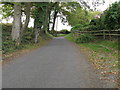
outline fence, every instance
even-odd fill
[[[90,34],[96,36],[102,36],[104,39],[109,36],[109,37],[114,36],[115,36],[119,37],[120,35],[120,30],[105,30],[91,31],[84,31],[76,30],[73,32],[75,36],[79,36],[81,34]]]

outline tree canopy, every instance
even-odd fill
[[[78,24],[80,24],[85,25],[89,23],[91,19],[93,19],[96,14],[99,14],[99,12],[91,10],[89,4],[85,0],[74,2],[2,2],[3,9],[2,7],[3,13],[2,12],[3,18],[9,18],[13,17],[13,22],[11,34],[12,40],[20,44],[22,40],[22,37],[25,31],[28,26],[30,19],[31,16],[34,20],[34,26],[33,30],[34,34],[34,38],[35,42],[39,41],[37,40],[40,34],[44,34],[49,33],[51,32],[51,34],[54,33],[55,22],[57,17],[61,17],[62,22],[64,23],[68,22],[69,25],[74,26]],[[104,3],[104,0],[100,0],[102,1],[100,2],[97,0],[96,0],[91,3],[94,5],[99,5]],[[50,22],[52,25],[52,32],[50,30]],[[23,22],[22,19],[24,16],[25,18],[25,20]],[[115,14],[114,16],[112,15],[111,17],[115,17]],[[108,18],[106,17],[105,17],[106,19]],[[119,22],[118,20],[117,24]],[[111,9],[110,10],[111,12]],[[61,15],[58,15],[59,14]]]

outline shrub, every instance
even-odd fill
[[[109,8],[109,9],[104,12],[105,16],[105,21],[104,22],[106,26],[106,28],[111,30],[114,29],[119,29],[120,27],[120,2],[116,2],[112,4]]]
[[[16,50],[20,49],[24,47],[24,42],[25,44],[28,43],[32,43],[33,42],[34,34],[32,28],[28,28],[24,33],[22,40],[22,44],[18,46],[16,46],[14,41],[12,41],[11,33],[12,29],[12,24],[2,24],[2,47],[3,53],[12,52]]]
[[[77,30],[83,27],[83,25],[82,24],[78,24],[74,26],[73,26],[71,30],[71,31],[76,30]]]
[[[22,42],[23,43],[33,43],[34,39],[33,41],[34,37],[34,33],[32,28],[27,28],[27,30],[23,33]]]
[[[15,42],[12,41],[11,36],[12,24],[2,24],[2,47],[3,53],[5,53],[10,51],[14,51],[16,47],[15,46]]]
[[[120,31],[120,28],[117,30]]]
[[[59,31],[59,34],[69,34],[71,32],[66,29],[62,29],[64,30]]]
[[[15,42],[14,42],[11,40],[5,40],[4,42],[3,40],[2,47],[3,53],[10,52],[14,51],[16,49]]]
[[[102,30],[105,29],[104,20],[104,15],[100,15],[102,16],[98,19],[95,19],[91,20],[90,25],[90,27],[88,27],[92,30],[96,30],[94,29],[98,30]]]
[[[91,36],[93,35],[86,34],[82,34],[77,38],[76,38],[75,42],[78,43],[85,43],[89,42],[94,41],[95,37]]]
[[[84,31],[88,30],[87,31],[97,30],[97,26],[93,25],[89,25],[89,26],[83,28]]]
[[[90,25],[98,25],[99,21],[99,19],[93,19],[90,21]]]

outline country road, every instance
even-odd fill
[[[13,61],[9,63],[4,65],[2,69],[3,81],[2,79],[3,85],[2,83],[3,88],[101,88],[103,87],[103,83],[99,80],[94,70],[88,61],[76,46],[68,41],[62,37],[58,37],[60,38],[54,38],[51,42],[44,46],[25,55],[20,57]]]

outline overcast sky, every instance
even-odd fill
[[[70,27],[67,23],[64,25],[62,24],[60,18],[57,18],[56,21],[55,30],[60,31],[58,30],[66,29],[70,30],[71,29],[71,25]],[[105,0],[105,4],[103,5],[98,6],[97,9],[97,10],[102,11],[106,10],[109,6],[111,4],[117,1],[120,1],[120,0]],[[93,9],[92,2],[94,0],[85,0],[88,1],[89,5],[90,5],[91,9]],[[29,27],[33,27],[33,24],[34,20],[32,19],[30,19]],[[9,19],[9,23],[12,23],[13,20],[11,19]],[[1,21],[4,23],[6,23],[6,20]]]

